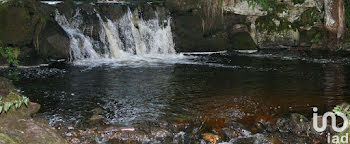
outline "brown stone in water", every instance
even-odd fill
[[[201,134],[203,135],[203,139],[208,142],[213,143],[217,143],[218,139],[219,141],[219,136],[211,133],[203,133],[205,134]]]

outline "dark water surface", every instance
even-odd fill
[[[172,122],[179,119],[188,120],[210,118],[221,119],[231,119],[247,124],[261,117],[272,117],[286,113],[297,112],[309,116],[312,112],[310,107],[317,106],[322,111],[329,111],[334,106],[343,102],[350,102],[350,89],[349,66],[344,59],[305,59],[299,56],[294,58],[289,56],[263,55],[214,54],[212,55],[198,56],[190,60],[201,63],[147,65],[111,67],[107,64],[89,68],[85,66],[69,66],[63,70],[43,68],[10,70],[6,69],[1,70],[1,75],[15,79],[14,83],[27,96],[33,101],[41,104],[41,109],[38,115],[48,118],[52,124],[58,121],[63,121],[68,124],[74,124],[81,127],[92,115],[95,108],[102,109],[104,123],[124,126],[131,126],[148,122],[158,122],[163,121]]]

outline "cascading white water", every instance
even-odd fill
[[[174,44],[170,24],[171,20],[169,17],[165,22],[164,20],[165,25],[160,25],[157,12],[155,18],[150,20],[145,21],[137,15],[137,11],[133,13],[129,8],[124,16],[118,20],[112,21],[96,12],[96,16],[98,17],[101,28],[98,41],[102,43],[102,45],[95,45],[96,41],[88,36],[84,35],[83,31],[79,29],[83,23],[83,19],[78,10],[70,22],[57,11],[56,16],[56,20],[61,27],[67,32],[70,38],[71,56],[71,60],[77,61],[82,60],[117,59],[121,59],[125,60],[139,58],[160,58],[175,57],[179,56],[174,49]]]
[[[80,59],[96,59],[100,58],[100,55],[94,50],[92,41],[94,41],[89,37],[84,35],[82,31],[78,27],[83,23],[82,18],[82,17],[79,12],[79,9],[73,17],[71,22],[68,21],[64,16],[59,14],[58,10],[56,10],[56,14],[55,19],[58,23],[67,33],[70,39],[70,58],[71,60]]]

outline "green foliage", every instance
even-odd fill
[[[28,106],[29,102],[29,98],[22,96],[18,96],[18,94],[13,92],[9,92],[11,93],[7,96],[10,97],[15,97],[15,99],[8,100],[6,101],[2,99],[4,98],[0,96],[0,114],[2,113],[6,113],[12,108],[18,109],[19,108],[23,105]]]
[[[343,104],[341,105],[337,105],[337,106],[333,108],[333,112],[336,113],[334,112],[339,112],[344,113],[347,117],[349,120],[350,116],[350,105],[347,105]]]
[[[0,46],[0,51],[1,57],[2,55],[5,59],[6,57],[6,59],[9,64],[18,65],[19,63],[18,57],[20,54],[20,52],[19,48],[9,47],[4,48],[4,49],[1,47]],[[0,44],[1,45],[1,42]]]
[[[287,20],[283,18],[279,18],[277,15],[273,14],[269,14],[269,15],[259,17],[256,21],[256,25],[257,23],[256,29],[259,31],[267,31],[268,33],[275,32],[280,32],[289,29],[295,29],[295,25]],[[280,24],[276,24],[275,21],[278,21],[279,23]]]
[[[267,31],[268,33],[272,32],[276,32],[283,31],[287,29],[294,28],[294,24],[293,24],[286,19],[285,18],[281,18],[276,15],[279,13],[281,13],[287,9],[287,5],[284,3],[279,2],[276,0],[245,0],[246,1],[247,1],[249,6],[253,9],[258,5],[262,7],[262,10],[267,12],[267,14],[268,15],[259,17],[256,21],[258,31]],[[279,24],[276,24],[275,21],[278,21]],[[241,1],[245,1],[243,0],[241,0]]]
[[[321,41],[322,35],[321,33],[317,33],[311,41],[311,43],[315,43],[319,41],[320,39]]]
[[[321,14],[322,13],[318,11],[317,8],[313,7],[315,8],[311,8],[303,12],[297,20],[296,23],[301,26],[313,26],[315,23],[320,22],[321,22],[323,18]]]

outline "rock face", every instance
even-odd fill
[[[254,42],[252,38],[249,34],[248,28],[246,24],[246,16],[231,13],[229,14],[218,15],[213,12],[215,10],[211,10],[210,18],[204,17],[205,9],[203,12],[202,4],[197,1],[185,0],[177,0],[173,1],[167,1],[166,6],[171,13],[172,19],[174,40],[175,42],[177,52],[202,51],[213,51],[228,50],[249,49],[253,50],[258,49]]]
[[[209,32],[205,32],[204,24],[207,16],[215,15],[211,9],[215,8],[215,2],[212,7],[208,8],[200,2],[195,2],[192,0],[172,0],[168,5],[176,23],[178,17],[199,15],[198,21],[191,17],[191,21],[187,20],[181,24],[188,23],[194,29],[199,29],[202,27],[203,34],[198,31],[190,30],[193,33],[199,33],[196,40],[211,41],[205,38],[214,37],[218,38],[219,34],[223,34],[223,39],[217,40],[217,47],[229,50],[235,48],[236,43],[226,45],[224,38],[228,41],[237,41],[230,36],[235,37],[233,32],[227,30],[235,29],[235,24],[240,24],[247,28],[245,32],[249,33],[254,42],[260,49],[265,48],[286,48],[301,47],[334,49],[342,45],[336,42],[344,36],[344,0],[323,0],[319,1],[313,0],[302,0],[298,1],[288,0],[272,2],[267,5],[263,3],[257,3],[249,1],[231,0],[221,0],[222,4],[222,9],[216,10],[216,13],[223,13],[223,24],[218,23],[214,24],[214,29],[210,29]],[[241,21],[237,22],[232,25],[225,25],[226,22],[231,20],[232,17],[243,17]],[[185,39],[191,37],[181,32],[181,28],[175,30],[176,36],[181,36]],[[188,44],[187,47],[193,47],[198,50],[196,44]],[[175,28],[180,27],[175,24]],[[301,33],[306,34],[301,37]],[[183,46],[181,42],[178,46]],[[217,21],[215,18],[210,20]],[[209,14],[200,14],[204,12]],[[185,40],[179,41],[185,43]],[[204,35],[202,39],[200,35]],[[187,30],[188,28],[183,28]]]
[[[36,38],[36,40],[38,40],[36,44],[37,52],[41,57],[46,58],[60,59],[65,58],[69,55],[69,41],[70,41],[68,37],[62,28],[55,22],[51,21],[48,21],[43,24],[42,29],[38,36],[34,38]]]
[[[49,62],[48,61],[49,58],[60,59],[68,57],[69,42],[69,38],[65,33],[57,24],[52,17],[54,13],[54,9],[35,1],[25,1],[21,2],[8,2],[0,5],[0,39],[5,45],[10,46],[19,47],[21,53],[19,57],[20,64],[25,65],[32,65]]]

